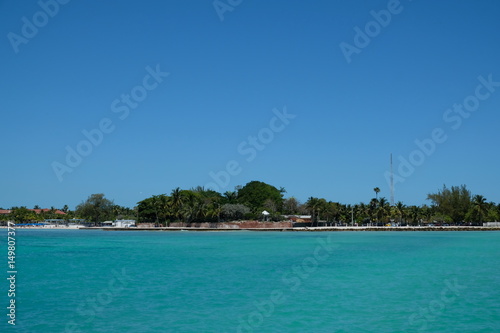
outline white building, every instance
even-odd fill
[[[104,226],[109,227],[124,228],[128,228],[134,226],[135,228],[136,224],[136,221],[134,220],[116,220],[114,221],[106,221],[102,223],[103,225]]]
[[[123,228],[128,228],[132,226],[136,227],[136,221],[134,220],[115,220],[113,224],[114,227]]]

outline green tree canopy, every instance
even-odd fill
[[[25,207],[18,207],[20,208],[14,207],[16,208],[13,208],[11,213],[9,217],[17,223],[36,221],[42,220],[41,216],[36,214],[34,211],[30,211]]]
[[[493,206],[487,202],[485,197],[481,195],[475,195],[472,199],[471,205],[469,210],[465,218],[466,221],[471,222],[483,222],[487,216],[492,216],[489,212]]]
[[[88,221],[92,222],[97,223],[101,222],[107,219],[112,219],[113,215],[113,208],[114,204],[112,200],[107,199],[104,194],[100,193],[101,194],[93,194],[89,196],[87,200],[83,202],[76,207],[76,214],[80,217],[84,218]]]
[[[284,189],[280,190],[273,186],[259,181],[251,181],[237,191],[238,202],[247,206],[251,208],[254,213],[260,214],[266,205],[266,200],[269,206],[269,199],[276,204],[277,211],[281,211],[283,200],[283,193]]]
[[[465,185],[449,187],[448,189],[445,184],[442,189],[435,193],[428,194],[427,199],[432,201],[432,202],[436,207],[437,212],[448,217],[455,222],[463,222],[471,206],[471,192],[467,189]]]

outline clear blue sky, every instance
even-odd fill
[[[45,0],[47,15],[37,1],[0,1],[0,79],[2,128],[0,207],[6,208],[17,205],[73,208],[92,193],[103,193],[118,204],[132,207],[139,201],[154,194],[169,193],[174,187],[188,188],[213,182],[209,172],[220,175],[230,161],[229,185],[219,187],[222,192],[256,179],[287,189],[287,195],[305,201],[310,195],[344,203],[368,202],[374,195],[373,187],[381,187],[380,196],[391,197],[384,173],[389,170],[389,155],[393,154],[396,178],[395,198],[409,205],[426,203],[426,195],[446,185],[466,184],[475,194],[484,194],[489,201],[500,202],[500,186],[498,145],[500,141],[500,84],[479,87],[479,76],[500,83],[500,2],[495,0],[475,1],[372,1],[291,1],[231,0],[236,6],[214,8],[213,1],[72,1],[55,8],[53,1]],[[429,154],[419,153],[415,140],[431,140],[433,130],[439,129]],[[82,131],[98,129],[100,125],[109,132],[93,137],[97,145],[88,142]],[[67,165],[67,148],[78,149],[88,155]],[[467,100],[471,112],[446,111]],[[418,165],[400,173],[401,157]],[[274,117],[283,110],[296,117],[282,121]],[[355,26],[373,36],[356,36]],[[121,100],[132,93],[138,100]],[[155,80],[148,72],[160,71]],[[380,13],[378,24],[371,12]],[[53,168],[59,166],[59,179]]]

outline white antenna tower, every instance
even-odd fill
[[[394,186],[393,173],[393,169],[392,152],[390,155],[390,183],[391,181],[390,188],[390,200],[391,206],[394,206]]]

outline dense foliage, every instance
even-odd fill
[[[246,205],[251,208],[254,213],[259,213],[266,209],[274,212],[282,210],[283,198],[284,189],[279,190],[273,186],[259,181],[252,181],[237,190],[237,197],[239,202]]]
[[[365,225],[381,225],[393,223],[416,225],[426,222],[430,223],[471,224],[481,225],[484,221],[500,221],[500,204],[489,202],[481,195],[473,195],[465,185],[448,188],[444,186],[435,193],[428,194],[427,198],[431,204],[419,206],[407,206],[400,201],[391,206],[385,197],[379,197],[380,188],[374,188],[375,197],[368,202],[352,205],[329,201],[323,198],[311,197],[303,204],[293,197],[284,198],[285,189],[275,187],[260,181],[252,181],[243,186],[237,187],[235,191],[228,191],[222,194],[202,187],[198,187],[187,190],[176,188],[168,194],[159,194],[142,200],[133,208],[123,207],[115,204],[102,194],[92,194],[72,211],[66,206],[61,209],[66,215],[58,215],[54,207],[47,211],[38,214],[24,207],[13,207],[11,213],[0,215],[0,220],[13,220],[19,223],[25,221],[42,221],[46,219],[68,219],[76,218],[83,219],[97,224],[105,220],[124,219],[134,219],[140,222],[150,222],[167,227],[172,222],[214,222],[256,219],[263,219],[262,211],[267,210],[270,214],[268,219],[275,221],[284,220],[283,215],[310,215],[313,223],[337,223]]]
[[[81,217],[87,220],[95,223],[110,219],[113,217],[113,201],[109,200],[105,198],[104,194],[93,194],[88,197],[88,199],[80,204],[76,208],[76,214]]]
[[[442,190],[428,195],[428,199],[433,202],[437,215],[440,219],[449,222],[462,222],[460,221],[472,222],[495,221],[499,219],[499,206],[497,206],[493,203],[488,203],[483,195],[472,195],[465,185],[459,186],[453,186],[449,189],[444,185]]]

